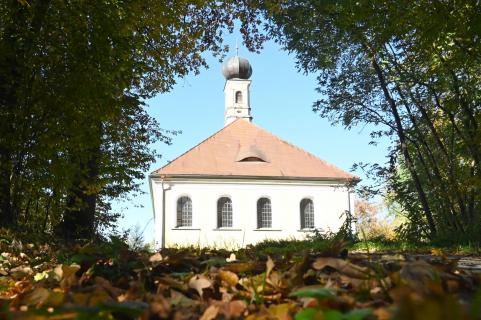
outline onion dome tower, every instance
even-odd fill
[[[225,97],[225,126],[237,119],[241,118],[251,122],[252,120],[250,104],[250,94],[249,89],[251,82],[249,79],[252,74],[252,69],[248,60],[240,57],[237,55],[228,59],[223,65],[222,72],[226,80],[224,89]]]

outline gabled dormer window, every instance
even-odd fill
[[[256,146],[255,142],[250,143],[252,144],[241,145],[237,154],[236,159],[237,162],[269,162],[264,153]]]
[[[250,156],[252,157],[247,157],[240,160],[239,162],[266,162],[266,161],[260,158],[255,156]]]

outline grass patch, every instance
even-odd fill
[[[319,239],[315,240],[298,240],[293,239],[289,240],[266,240],[255,245],[249,247],[245,250],[248,250],[262,254],[284,254],[300,252],[307,251],[318,252],[327,250],[332,244],[332,241],[328,240]]]
[[[435,244],[424,243],[418,244],[400,241],[390,241],[368,240],[366,241],[359,241],[354,243],[349,246],[349,251],[376,252],[393,252],[391,251],[399,252],[422,253],[432,253],[433,250],[439,250],[447,254],[461,254],[465,255],[474,254],[481,254],[481,251],[479,246],[470,245],[446,246]]]
[[[327,253],[337,255],[346,249],[350,252],[404,252],[424,254],[429,254],[436,250],[446,254],[459,255],[481,255],[481,250],[479,246],[469,245],[447,246],[425,243],[418,244],[401,241],[373,240],[361,240],[348,242],[338,238],[319,238],[313,237],[305,240],[288,239],[284,240],[266,240],[255,245],[249,246],[245,249],[241,249],[239,253],[248,253],[248,255],[257,255],[261,256],[274,255],[300,254],[306,252],[314,254],[319,253]]]

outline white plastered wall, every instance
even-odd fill
[[[250,95],[250,91],[249,89],[251,82],[250,80],[236,79],[228,80],[227,79],[224,90],[225,96],[225,125],[227,125],[239,118],[251,121]],[[236,103],[235,99],[236,94],[239,90],[242,95],[242,103]]]
[[[267,239],[275,239],[304,238],[308,233],[300,228],[300,201],[306,197],[314,201],[315,228],[326,230],[337,231],[342,223],[341,214],[345,211],[353,208],[353,195],[348,196],[348,190],[344,185],[331,182],[273,181],[267,181],[247,179],[243,180],[211,179],[187,180],[183,179],[163,181],[159,178],[152,178],[152,191],[155,214],[155,238],[157,247],[161,247],[163,242],[162,232],[165,232],[165,247],[194,245],[215,247],[240,248]],[[176,208],[178,197],[189,196],[192,201],[193,220],[191,228],[176,228]],[[233,208],[233,226],[229,229],[217,229],[217,202],[219,198],[224,196],[231,197]],[[272,228],[268,230],[257,230],[257,200],[262,197],[266,197],[271,200],[272,212]],[[163,220],[161,215],[165,210],[165,227],[162,226]]]

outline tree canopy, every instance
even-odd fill
[[[117,217],[110,209],[110,200],[138,190],[138,182],[156,156],[147,146],[158,139],[169,144],[172,132],[162,130],[146,112],[145,99],[170,90],[177,80],[189,73],[198,73],[206,64],[202,53],[209,51],[220,58],[226,49],[222,42],[224,34],[233,30],[235,20],[239,20],[246,46],[257,51],[266,37],[273,37],[296,56],[300,70],[317,73],[319,97],[312,108],[321,115],[349,128],[365,123],[375,125],[371,138],[388,137],[392,142],[387,163],[374,165],[370,171],[386,184],[389,197],[401,206],[409,221],[401,230],[415,239],[451,241],[481,241],[481,195],[480,64],[481,4],[471,1],[359,1],[269,0],[258,2],[225,0],[137,1],[106,1],[11,0],[0,3],[0,180],[0,225],[41,232],[60,233],[66,238],[90,238],[99,226],[108,226]]]
[[[314,104],[314,110],[324,117],[350,128],[359,124],[373,124],[378,128],[371,133],[374,140],[379,137],[388,137],[393,141],[387,163],[373,167],[377,176],[387,183],[388,190],[403,207],[409,219],[406,232],[418,239],[436,239],[446,241],[481,241],[480,121],[481,117],[480,99],[481,19],[481,5],[474,1],[320,1],[300,0],[285,2],[268,10],[271,34],[289,51],[295,54],[300,70],[318,73],[318,90],[320,97]]]
[[[232,32],[235,18],[242,18],[241,26],[246,36],[246,44],[252,50],[257,50],[263,36],[247,36],[256,34],[257,23],[247,5],[239,5],[233,1],[137,1],[108,1],[11,0],[0,3],[0,226],[14,227],[43,232],[61,232],[66,238],[90,238],[99,224],[107,225],[115,220],[115,215],[110,214],[109,200],[138,190],[138,179],[144,175],[156,155],[148,146],[156,140],[170,142],[169,132],[163,131],[145,110],[145,99],[170,90],[178,78],[192,72],[196,73],[207,64],[202,55],[207,50],[220,57],[226,49],[221,42],[225,32]]]

